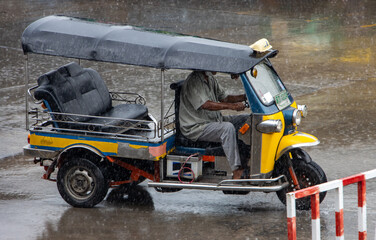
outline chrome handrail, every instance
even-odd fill
[[[31,125],[35,131],[44,131],[69,132],[86,135],[91,134],[113,137],[117,137],[136,139],[152,139],[157,137],[157,123],[152,117],[151,120],[144,120],[132,119],[118,118],[98,116],[78,114],[54,112],[42,111],[36,108],[29,111],[30,114],[35,122]],[[115,125],[111,123],[92,123],[76,121],[75,122],[74,117],[84,117],[92,119],[103,119],[111,121],[123,121],[123,125]],[[106,127],[113,128],[113,131],[109,132],[97,130],[96,127]],[[145,134],[136,135],[136,133],[129,133],[129,130],[134,130]],[[71,125],[79,126],[79,128],[70,128]],[[58,128],[55,124],[60,125]]]
[[[39,100],[35,99],[32,93],[30,92],[32,91],[39,87],[40,86],[36,85],[32,87],[27,89],[28,94],[32,99],[35,104],[40,104],[44,101],[43,100]]]

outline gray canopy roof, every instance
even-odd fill
[[[241,73],[248,70],[266,57],[276,56],[277,50],[271,50],[261,54],[254,51],[248,46],[189,36],[168,33],[160,31],[154,31],[136,27],[105,24],[74,18],[62,16],[48,16],[34,22],[27,27],[22,35],[22,47],[25,54],[31,53],[51,55],[82,59],[126,64],[168,69],[185,69],[213,71],[231,73]]]

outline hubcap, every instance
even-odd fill
[[[298,177],[299,184],[301,188],[301,189],[309,187],[313,185],[312,181],[309,176],[308,176],[304,173],[302,173],[301,176]],[[291,182],[290,188],[293,189],[290,191],[296,191],[295,185]]]
[[[95,186],[95,180],[87,169],[83,168],[76,167],[71,169],[66,176],[65,181],[66,188],[71,195],[78,199],[85,199],[90,197],[93,193]]]

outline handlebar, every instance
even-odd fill
[[[250,106],[247,100],[244,101],[245,108],[250,108]]]

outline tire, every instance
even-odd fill
[[[59,169],[57,176],[57,184],[58,190],[61,196],[66,202],[74,207],[85,208],[89,208],[93,207],[102,201],[106,196],[109,186],[101,170],[92,162],[84,158],[76,158],[68,161]]]
[[[305,188],[326,182],[328,181],[325,174],[321,167],[313,161],[307,162],[301,159],[299,160],[292,159],[293,165],[294,170],[299,182],[301,189]],[[279,168],[276,172],[275,176],[283,174],[287,177],[290,183],[288,187],[277,192],[277,195],[281,202],[286,205],[286,193],[291,192],[296,190],[289,172],[288,169],[287,164],[278,164],[277,168]],[[311,210],[311,200],[310,196],[296,200],[296,209],[301,210]],[[323,201],[326,195],[326,192],[321,192],[320,195],[320,203]]]

